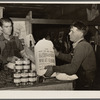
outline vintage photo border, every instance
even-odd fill
[[[32,91],[34,90],[28,91],[17,91],[5,90],[7,91],[2,90],[1,92],[0,90],[0,99],[58,99],[56,100],[61,99],[61,100],[64,99],[69,99],[67,100],[76,99],[82,100],[86,99],[84,100],[89,99],[93,99],[91,100],[99,99],[100,97],[100,91]],[[45,4],[49,3],[53,4],[54,3],[61,4],[65,3],[63,4],[67,3],[65,4],[70,3],[77,3],[75,4],[79,3],[77,4],[86,3],[100,3],[100,1],[99,0],[93,1],[95,0],[82,0],[84,1],[80,0],[27,0],[29,1],[25,0],[7,0],[9,1],[4,0],[0,0],[0,3],[4,3],[2,2],[7,3],[29,3],[27,2],[32,3],[45,3]]]

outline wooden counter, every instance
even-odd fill
[[[24,86],[22,86],[16,87],[15,85],[9,86],[2,88],[0,88],[0,90],[73,90],[73,81],[58,81],[57,79],[53,78],[51,79],[47,79],[45,80],[41,83],[34,83],[34,85],[32,86],[29,85],[28,87],[28,85]]]

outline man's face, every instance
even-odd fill
[[[70,39],[70,41],[75,42],[76,42],[83,37],[83,35],[82,31],[78,29],[78,28],[73,26],[73,28],[72,26],[69,33]]]
[[[3,34],[7,35],[11,35],[12,30],[12,26],[11,22],[3,22],[3,24],[1,28],[2,28],[2,30]]]

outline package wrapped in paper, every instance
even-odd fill
[[[14,69],[15,65],[15,63],[8,62],[10,63],[6,64],[7,67],[11,69]]]
[[[35,46],[34,51],[35,49],[35,61],[36,67],[37,75],[42,76],[44,75],[46,71],[45,67],[48,66],[55,66],[56,65],[55,62],[55,54],[53,48],[53,43],[49,40],[43,39],[39,41],[38,42]]]
[[[78,76],[76,74],[70,75],[69,75],[65,73],[56,73],[56,78],[59,80],[66,81],[70,81],[78,79]]]

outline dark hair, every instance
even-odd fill
[[[81,21],[76,21],[72,23],[71,27],[73,27],[73,26],[78,28],[79,30],[83,31],[84,37],[86,35],[88,30],[88,26],[86,25]]]
[[[1,18],[0,21],[0,26],[2,27],[4,22],[11,22],[11,23],[13,27],[13,23],[11,19],[9,18]]]

